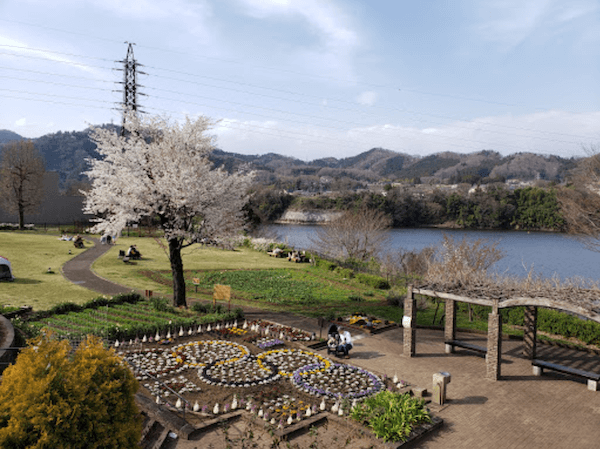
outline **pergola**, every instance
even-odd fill
[[[425,288],[415,288],[409,285],[404,303],[404,317],[403,321],[404,331],[403,343],[405,356],[412,357],[416,354],[416,318],[417,314],[416,295],[443,299],[445,303],[445,318],[444,335],[446,343],[445,352],[450,353],[454,351],[454,346],[469,346],[456,340],[456,316],[457,304],[461,302],[492,307],[488,318],[487,349],[481,348],[482,352],[486,352],[486,378],[494,381],[499,380],[501,373],[501,337],[502,322],[499,310],[503,308],[525,306],[524,323],[524,356],[535,361],[536,357],[537,307],[551,308],[569,312],[594,321],[600,323],[600,309],[595,302],[590,299],[590,291],[583,292],[579,301],[575,298],[570,300],[541,297],[529,297],[518,295],[513,296],[505,295],[493,298],[478,296],[466,296],[454,293],[445,293]],[[598,381],[588,381],[588,389],[598,390]],[[540,369],[536,374],[542,374]],[[576,297],[578,292],[573,292]],[[594,296],[597,292],[591,292]]]

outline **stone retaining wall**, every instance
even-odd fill
[[[276,220],[276,223],[285,224],[324,224],[332,221],[340,217],[344,212],[328,211],[314,211],[306,210],[308,211],[288,210],[282,215],[280,219]]]

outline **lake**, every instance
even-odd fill
[[[562,279],[574,277],[581,277],[595,280],[600,278],[600,253],[589,250],[583,243],[564,234],[539,232],[499,231],[445,230],[429,228],[413,229],[389,229],[391,238],[388,251],[394,251],[402,248],[406,250],[419,250],[442,242],[444,232],[460,241],[465,235],[467,239],[487,239],[490,243],[499,241],[498,248],[505,252],[505,257],[495,265],[494,269],[499,272],[519,276],[526,276],[532,267],[534,272],[545,277],[551,277],[556,274]],[[314,225],[270,225],[266,228],[274,232],[279,236],[279,240],[284,241],[298,249],[310,249],[313,245],[310,240],[320,226]]]

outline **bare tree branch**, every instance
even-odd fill
[[[24,213],[34,213],[41,204],[43,197],[43,178],[45,171],[45,164],[42,156],[31,141],[22,140],[6,144],[3,149],[0,161],[0,199],[7,210],[18,214],[20,230],[24,228]]]
[[[387,231],[391,225],[391,219],[383,213],[375,210],[363,208],[357,211],[348,211],[338,218],[319,229],[316,238],[311,240],[317,251],[342,260],[349,259],[356,261],[365,262],[378,256],[389,239]]]

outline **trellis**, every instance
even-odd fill
[[[524,342],[523,355],[534,361],[536,357],[537,310],[540,307],[563,310],[600,323],[600,312],[597,301],[593,300],[593,293],[599,293],[596,289],[580,289],[581,291],[572,291],[572,296],[567,300],[559,297],[523,296],[521,292],[516,291],[492,292],[488,289],[484,290],[475,288],[460,290],[457,286],[452,293],[438,291],[426,288],[415,288],[411,285],[407,288],[407,293],[404,303],[404,317],[403,321],[404,333],[403,343],[405,356],[412,357],[416,355],[416,320],[417,314],[416,295],[443,299],[445,303],[445,323],[444,327],[445,349],[446,354],[454,352],[454,346],[466,346],[456,339],[456,316],[457,304],[461,302],[492,307],[488,317],[487,347],[481,352],[486,352],[486,378],[493,381],[499,380],[501,375],[501,366],[502,322],[499,310],[503,308],[525,306],[524,323]],[[597,390],[598,384],[594,382],[592,389]],[[469,296],[477,293],[479,296]]]

